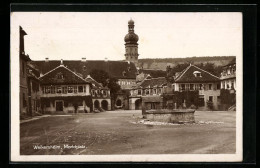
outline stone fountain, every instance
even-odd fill
[[[148,110],[143,114],[144,118],[149,120],[151,121],[155,121],[171,123],[193,123],[195,122],[195,118],[194,116],[195,110],[193,109],[156,109],[152,110]]]
[[[172,103],[175,101],[171,100],[167,100],[167,107],[163,108],[162,109],[162,105],[160,106],[161,108],[148,110],[144,107],[146,107],[145,103],[148,103],[144,100],[146,99],[143,99],[142,106],[142,112],[143,118],[144,118],[151,121],[165,122],[170,123],[177,123],[181,124],[186,123],[194,123],[195,121],[194,112],[195,114],[195,109],[186,109],[186,105],[185,100],[183,104],[183,106],[182,104],[183,109],[177,109],[177,107],[176,103]],[[160,103],[163,104],[165,103],[163,102]]]

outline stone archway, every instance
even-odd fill
[[[106,100],[102,100],[101,105],[101,106],[104,110],[108,110],[108,102]]]
[[[100,106],[100,104],[98,100],[95,100],[94,103],[94,108],[99,108]]]
[[[142,104],[141,99],[137,99],[135,102],[135,110],[140,110],[141,108],[141,102]]]

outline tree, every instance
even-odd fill
[[[119,90],[120,91],[121,88],[119,84],[117,82],[119,81],[115,78],[111,77],[108,79],[108,85],[107,86],[110,90],[110,94],[112,99],[115,100],[116,98],[116,94]]]

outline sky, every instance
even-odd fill
[[[206,13],[192,12],[167,12],[163,13],[155,12],[141,12],[137,13],[125,12],[50,12],[13,12],[11,15],[11,44],[14,43],[16,47],[19,42],[19,24],[29,34],[25,36],[25,53],[29,55],[32,60],[43,60],[47,57],[51,60],[80,60],[83,56],[88,60],[103,60],[106,58],[109,60],[123,60],[125,51],[124,38],[128,31],[128,21],[132,18],[135,23],[135,32],[139,37],[139,58],[174,58],[200,56],[240,56],[242,53],[242,13],[234,12],[225,13],[221,12],[216,13],[210,12]],[[16,52],[20,51],[16,48]]]

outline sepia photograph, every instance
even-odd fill
[[[195,162],[237,162],[242,161],[243,115],[243,57],[242,12],[236,12],[11,12],[10,21],[11,40],[10,59],[11,81],[11,161],[20,161],[24,162],[45,161],[81,162],[100,161],[182,162],[186,161]]]

